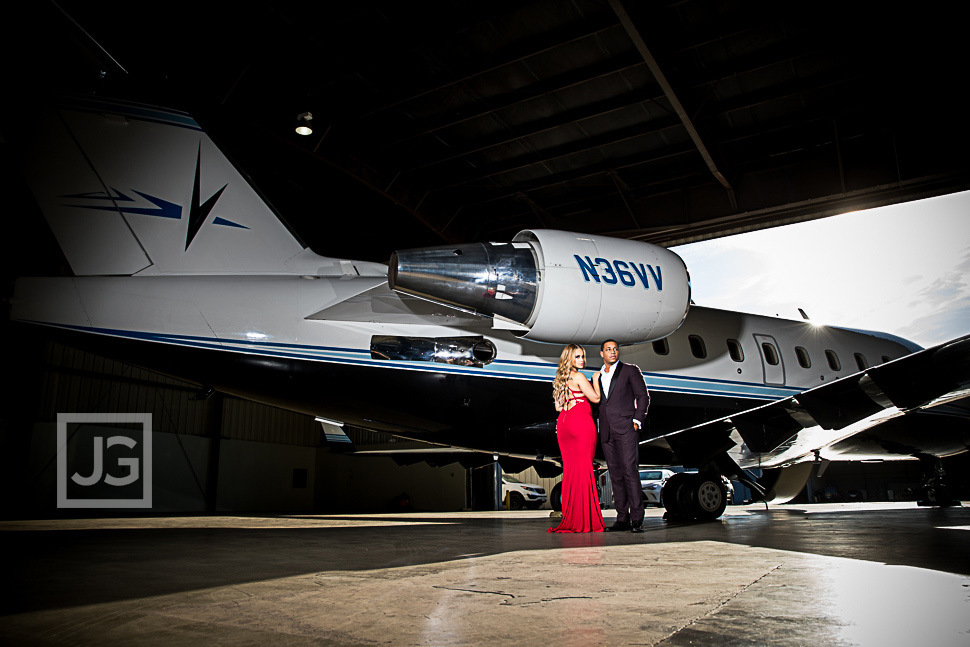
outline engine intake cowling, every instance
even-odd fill
[[[690,301],[689,275],[682,259],[670,250],[644,242],[551,230],[528,230],[518,233],[511,243],[488,243],[394,251],[389,262],[388,282],[392,289],[454,307],[518,324],[520,336],[531,340],[554,343],[597,343],[610,337],[620,343],[640,343],[665,337],[679,328],[687,313]]]

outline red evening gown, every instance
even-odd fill
[[[547,532],[603,532],[605,527],[598,496],[593,467],[593,460],[596,442],[596,432],[590,405],[581,391],[569,389],[576,404],[571,408],[560,412],[557,422],[557,436],[563,460],[562,501],[562,521],[554,528],[549,528]]]

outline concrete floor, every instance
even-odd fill
[[[934,645],[970,646],[970,508],[926,509],[908,503],[730,507],[721,521],[701,524],[667,524],[660,510],[648,509],[644,534],[553,535],[544,531],[556,522],[544,511],[322,516],[183,517],[0,522],[4,558],[0,645],[267,645],[451,645],[455,644],[590,645]]]

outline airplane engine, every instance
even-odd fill
[[[690,304],[690,278],[683,260],[672,251],[644,242],[552,230],[525,230],[516,235],[511,243],[484,243],[394,251],[389,261],[388,284],[396,291],[493,318],[494,327],[508,329],[526,339],[543,342],[591,344],[614,338],[620,344],[641,343],[665,337],[679,328],[685,318]]]

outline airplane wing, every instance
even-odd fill
[[[644,440],[648,444],[663,439],[687,466],[699,466],[710,462],[726,452],[742,467],[780,467],[811,460],[858,460],[867,456],[883,459],[918,457],[922,455],[945,455],[933,451],[933,421],[928,420],[929,412],[944,413],[950,408],[963,417],[952,419],[946,431],[951,437],[954,430],[963,434],[963,443],[970,448],[970,426],[966,421],[969,405],[958,401],[970,397],[970,339],[968,335],[856,373],[790,397],[691,427]]]
[[[309,320],[321,320],[394,324],[398,323],[413,324],[420,322],[439,325],[474,325],[490,327],[491,320],[453,307],[446,306],[391,290],[385,282],[354,297],[346,299],[308,316]]]

